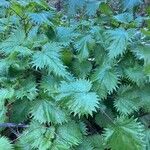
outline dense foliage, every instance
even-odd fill
[[[44,0],[0,0],[0,124],[14,123],[17,126],[7,126],[0,128],[0,150],[33,150],[37,149],[42,150],[102,150],[106,149],[119,150],[150,150],[150,131],[149,127],[150,123],[150,7],[140,0],[122,0],[118,1],[106,0],[65,0],[58,3],[55,8]]]

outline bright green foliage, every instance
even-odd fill
[[[149,119],[150,113],[150,19],[149,7],[141,4],[145,1],[139,0],[63,0],[55,2],[51,0],[0,0],[0,136],[0,150],[79,150],[150,150],[150,134],[149,127],[150,123]],[[9,125],[17,127],[4,127]]]
[[[148,150],[150,147],[150,130],[149,129],[145,131],[146,137],[146,150]]]
[[[25,34],[23,30],[19,29],[17,30],[15,30],[9,37],[9,38],[2,42],[0,46],[1,50],[3,50],[3,52],[7,54],[12,53],[16,50],[14,49],[17,49],[17,45],[18,46],[22,45],[25,39]]]
[[[77,144],[81,143],[82,137],[81,130],[79,126],[79,125],[74,122],[70,122],[68,123],[63,125],[59,127],[58,128],[57,132],[56,139],[54,142],[52,149],[68,149],[72,146],[75,145],[79,145]]]
[[[90,136],[88,136],[88,137],[84,139],[83,143],[80,144],[77,148],[77,150],[85,150],[83,149],[90,150],[102,150],[106,147],[103,146],[103,141],[104,143],[103,138],[101,135],[97,134],[94,135]]]
[[[136,122],[136,120],[124,118],[118,118],[115,123],[112,127],[106,128],[105,134],[104,136],[108,146],[112,148],[112,150],[117,150],[121,149],[126,150],[126,149],[135,150],[135,149],[140,150],[144,148],[144,139],[143,141],[144,134],[142,133],[144,129],[142,125],[141,124]]]
[[[118,82],[119,84],[119,74],[118,76],[117,71],[114,65],[113,66],[111,62],[109,65],[109,62],[103,62],[99,68],[98,66],[95,72],[92,77],[93,82],[94,81],[98,81],[101,86],[103,86],[103,88],[105,88],[108,92],[112,92],[114,88],[115,90],[117,87]]]
[[[12,98],[14,94],[14,90],[10,88],[11,89],[6,89],[2,88],[0,91],[0,122],[5,122],[7,118],[6,114],[7,110],[6,111],[5,103],[6,99],[11,99]]]
[[[129,10],[134,8],[134,7],[138,5],[143,1],[141,0],[122,0],[123,5],[124,9],[124,10],[129,9]]]
[[[90,45],[92,45],[94,43],[94,39],[92,39],[91,35],[88,35],[82,38],[78,41],[77,40],[76,47],[77,51],[79,51],[79,56],[78,56],[80,60],[83,60],[88,58],[89,56],[89,51],[90,47],[89,49]]]
[[[51,123],[62,124],[62,123],[67,121],[67,114],[58,107],[56,106],[52,103],[45,100],[41,101],[42,100],[38,101],[35,101],[37,102],[33,105],[32,112],[31,112],[34,117],[34,119],[42,123],[51,122]],[[39,115],[40,113],[40,117]]]
[[[127,24],[131,22],[132,20],[133,22],[133,15],[130,13],[123,13],[119,14],[113,17],[117,20],[117,21],[123,23]]]
[[[63,106],[65,101],[66,104],[65,104],[72,113],[73,111],[75,115],[78,114],[79,116],[82,115],[88,115],[88,114],[92,115],[92,112],[95,111],[96,111],[96,107],[98,107],[98,97],[95,92],[90,92],[92,85],[89,81],[83,80],[79,79],[81,80],[74,81],[69,83],[66,82],[62,82],[58,90],[59,94],[60,93],[57,98],[57,102],[58,101],[62,103]]]
[[[125,73],[128,79],[134,82],[138,85],[140,85],[141,83],[141,85],[146,82],[147,79],[144,73],[143,67],[140,65],[136,65],[135,63],[134,67],[130,67],[125,69]]]
[[[68,8],[68,12],[70,15],[74,15],[77,13],[75,12],[79,10],[77,9],[81,9],[85,8],[84,13],[88,15],[89,16],[95,15],[96,12],[99,7],[100,2],[101,3],[100,1],[88,0],[68,0],[68,1],[66,0],[66,3]]]
[[[55,129],[56,128],[52,127],[48,129],[45,127],[41,125],[37,122],[33,122],[30,126],[29,129],[23,132],[22,137],[19,142],[18,145],[18,147],[26,148],[28,149],[39,148],[41,150],[47,150],[52,144],[51,139],[54,139],[55,135]]]
[[[135,93],[133,89],[135,87],[127,86],[123,86],[119,88],[118,92],[117,99],[116,99],[114,104],[117,109],[117,112],[118,110],[121,114],[126,115],[130,114],[135,111],[139,111],[138,110],[140,106],[139,105],[140,100],[139,102],[138,92],[137,94],[135,90]]]
[[[49,73],[52,71],[57,75],[64,77],[66,77],[70,74],[66,71],[66,68],[62,63],[59,57],[61,56],[59,54],[60,48],[61,47],[57,46],[57,43],[48,43],[43,46],[43,50],[41,51],[36,52],[33,56],[33,62],[32,60],[33,68],[35,65],[36,69],[40,69],[47,68]]]
[[[3,7],[9,7],[9,2],[5,0],[1,0],[0,6]]]
[[[46,24],[51,25],[51,21],[50,23],[49,18],[51,18],[51,13],[43,12],[41,13],[30,13],[28,14],[29,20],[30,18],[32,22],[39,25],[44,24]]]
[[[16,98],[19,99],[28,98],[26,99],[32,100],[36,98],[37,94],[36,84],[34,80],[35,79],[29,78],[28,82],[26,81],[21,82],[21,87],[16,90]]]
[[[139,44],[141,45],[137,45],[133,50],[133,51],[135,54],[139,59],[143,59],[145,64],[148,63],[150,63],[150,58],[149,60],[150,56],[150,50],[149,52],[150,46],[146,44]]]
[[[0,149],[13,150],[13,147],[9,140],[5,137],[0,137]]]
[[[111,30],[106,32],[106,37],[108,45],[109,43],[108,51],[109,49],[109,53],[108,53],[110,58],[112,58],[118,56],[119,54],[123,54],[127,47],[128,41],[129,39],[128,34],[125,30],[121,29],[117,29],[115,30]]]
[[[28,129],[24,132],[23,131],[22,137],[17,144],[17,147],[21,147],[19,146],[26,148],[26,147],[29,149],[38,148],[41,150],[46,150],[48,149],[57,150],[61,149],[64,150],[71,149],[69,148],[73,145],[79,145],[77,144],[81,143],[82,137],[80,126],[77,123],[73,122],[69,122],[69,123],[58,126],[56,128],[52,126],[49,128],[47,128],[37,122],[33,122]]]

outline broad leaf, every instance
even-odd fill
[[[142,124],[136,121],[138,120],[123,118],[118,118],[115,123],[116,124],[110,127],[105,129],[105,131],[104,135],[107,147],[111,148],[113,150],[120,150],[118,149],[127,150],[127,149],[134,150],[140,150],[144,148],[144,134],[142,133],[144,129]]]
[[[50,13],[46,12],[43,12],[39,13],[29,13],[27,14],[29,18],[29,20],[30,18],[32,22],[38,25],[44,24],[51,25],[52,25],[52,21],[51,23],[50,18],[52,18],[53,15]]]
[[[118,91],[118,95],[117,96],[114,104],[118,112],[119,112],[123,115],[128,115],[134,112],[134,111],[138,111],[139,109],[139,103],[140,101],[139,96],[137,90],[134,90],[134,88],[130,86],[123,86],[121,87],[120,87]]]
[[[95,41],[94,40],[91,35],[87,35],[83,37],[78,41],[76,42],[75,46],[77,50],[79,53],[78,57],[80,61],[82,61],[88,58],[89,56],[90,51],[90,47],[93,47]]]
[[[12,52],[16,47],[21,45],[21,43],[22,45],[25,39],[25,34],[23,30],[21,29],[17,29],[19,30],[16,30],[12,33],[8,39],[6,39],[2,44],[1,42],[0,49],[3,53],[8,54]]]
[[[88,114],[92,115],[92,112],[95,111],[98,106],[98,97],[95,92],[90,92],[90,90],[92,86],[91,82],[90,82],[86,80],[81,79],[73,82],[68,83],[66,82],[62,82],[58,90],[59,94],[60,93],[57,97],[57,100],[61,101],[62,105],[63,105],[67,106],[70,111],[75,113],[76,114],[80,115],[78,116],[84,115],[88,115]]]
[[[129,39],[128,33],[123,29],[121,28],[113,30],[108,30],[106,33],[106,41],[108,45],[109,56],[110,58],[114,58],[118,56],[119,55],[121,55],[126,51]]]
[[[37,148],[41,150],[46,150],[51,147],[52,143],[53,138],[54,140],[55,134],[55,129],[52,125],[50,128],[47,128],[41,125],[37,122],[32,122],[28,129],[22,133],[22,134],[17,145],[17,146],[22,148],[22,149],[26,148],[27,149],[37,149]]]
[[[34,119],[42,123],[48,123],[57,124],[61,124],[67,121],[68,117],[67,113],[63,110],[51,102],[46,100],[36,100],[33,104],[32,110],[31,112]]]
[[[110,63],[105,62],[99,67],[98,67],[92,77],[92,81],[98,81],[100,85],[100,86],[104,91],[105,89],[109,91],[107,92],[111,92],[117,88],[119,86],[117,85],[119,82],[119,74],[118,74],[116,69],[115,69],[114,65],[113,65]]]
[[[81,143],[82,139],[82,135],[78,124],[73,121],[71,122],[70,122],[61,126],[58,127],[56,136],[56,140],[55,140],[51,149],[53,150],[57,150],[61,149],[64,150],[68,150],[70,149],[72,145],[77,145]]]
[[[122,5],[123,3],[124,10],[130,10],[134,8],[134,7],[139,5],[142,1],[143,0],[122,0]]]
[[[0,137],[0,149],[3,150],[3,149],[8,150],[13,150],[13,147],[10,141],[5,137]]]
[[[40,69],[47,68],[49,73],[52,72],[54,72],[56,75],[64,77],[68,77],[69,75],[69,74],[66,69],[66,68],[63,64],[60,58],[60,53],[61,47],[59,46],[55,43],[48,43],[44,45],[42,51],[38,51],[34,53],[32,60],[33,67],[36,67],[36,69]]]

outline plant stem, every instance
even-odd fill
[[[27,128],[29,126],[24,124],[8,123],[0,123],[0,127],[2,127],[3,129],[3,127],[16,128],[16,127],[19,128],[17,127],[22,128]]]

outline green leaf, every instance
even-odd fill
[[[72,113],[73,111],[75,115],[78,114],[79,116],[84,115],[88,115],[88,114],[92,115],[92,112],[95,111],[98,106],[98,97],[95,92],[90,92],[90,90],[92,86],[91,82],[88,81],[83,79],[81,79],[68,83],[63,81],[58,89],[59,94],[60,93],[57,97],[58,102],[59,101],[61,101],[62,104],[68,107],[68,108]]]
[[[127,149],[134,150],[140,150],[144,148],[144,135],[143,133],[144,129],[143,125],[139,122],[137,122],[137,119],[132,119],[134,118],[129,119],[125,118],[118,118],[116,121],[114,126],[110,126],[110,127],[105,129],[104,135],[105,139],[104,137],[107,147],[111,148],[113,150],[120,150],[118,149],[127,150]]]
[[[27,14],[30,20],[34,23],[38,25],[46,24],[49,25],[53,25],[51,21],[49,20],[51,19],[53,15],[49,12],[43,12],[39,13],[29,13]]]
[[[8,54],[9,54],[13,51],[14,51],[15,48],[20,45],[23,44],[23,43],[25,39],[25,34],[23,30],[22,29],[18,29],[16,30],[12,33],[11,34],[8,39],[7,39],[0,44],[0,49],[3,53]]]
[[[33,52],[29,49],[27,47],[21,46],[16,46],[13,51],[14,53],[18,53],[18,56],[24,57],[31,56],[31,55]]]
[[[146,150],[149,150],[150,148],[150,130],[148,128],[145,132],[146,136],[145,141],[146,139]]]
[[[99,8],[100,12],[103,14],[108,15],[112,15],[113,13],[111,6],[109,6],[109,3],[106,3],[106,0],[101,0],[101,2]]]
[[[35,52],[32,58],[32,62],[31,62],[33,65],[33,67],[36,67],[36,70],[39,69],[47,68],[49,73],[52,72],[56,75],[64,77],[68,77],[67,78],[71,75],[67,72],[66,67],[67,66],[64,66],[60,58],[60,53],[61,47],[56,44],[58,43],[48,43],[44,45],[42,51],[39,51]]]
[[[1,0],[0,5],[0,7],[8,8],[10,6],[10,2],[5,0]]]
[[[126,51],[129,39],[128,33],[123,29],[121,28],[117,28],[119,29],[111,30],[106,31],[106,40],[108,41],[106,41],[108,45],[108,46],[107,50],[110,52],[108,54],[110,58],[115,58],[119,55],[121,55]]]
[[[139,105],[147,111],[150,112],[150,100],[149,102],[150,96],[150,91],[149,93],[150,89],[150,88],[149,84],[146,84],[137,89],[138,93],[139,93],[139,97],[141,101],[140,101]]]
[[[87,1],[86,8],[86,12],[88,16],[92,16],[95,15],[98,9],[101,2],[100,1],[90,0],[91,1]]]
[[[34,6],[40,7],[39,6],[43,8],[48,9],[49,7],[47,3],[48,2],[46,2],[43,0],[16,0],[18,1],[15,0],[17,4],[19,4],[21,6],[26,7],[31,5],[31,6],[35,5]]]
[[[6,114],[7,112],[7,110],[5,106],[3,105],[4,106],[0,106],[0,122],[2,123],[6,122],[7,118],[8,119]]]
[[[106,98],[108,93],[108,89],[105,87],[107,86],[105,86],[98,81],[94,82],[93,86],[93,90],[96,91],[96,92],[98,95],[100,99],[105,99]]]
[[[6,89],[2,88],[1,90],[0,88],[0,101],[4,101],[3,100],[12,98],[14,94],[14,89],[10,88]]]
[[[56,29],[56,33],[58,41],[65,45],[66,45],[70,44],[71,40],[76,36],[77,36],[77,33],[75,32],[73,27],[57,27]]]
[[[80,61],[82,61],[88,58],[89,57],[90,45],[92,48],[94,44],[94,40],[91,35],[87,35],[85,36],[80,39],[80,40],[75,43],[75,46],[78,52],[78,57]]]
[[[139,96],[136,90],[133,90],[136,88],[129,86],[121,86],[118,90],[116,99],[114,103],[114,105],[116,108],[119,113],[120,111],[120,114],[125,115],[129,115],[135,111],[138,111],[139,109],[139,105],[140,99],[139,101]]]
[[[97,68],[94,74],[93,74],[91,79],[93,80],[91,81],[98,81],[100,85],[101,89],[105,90],[106,89],[107,89],[109,93],[116,89],[119,86],[117,85],[119,82],[119,76],[117,72],[115,66],[108,62],[104,62],[100,67],[97,67]]]
[[[94,150],[94,149],[91,144],[91,142],[90,144],[88,140],[84,139],[84,141],[75,149],[78,150],[86,150],[84,149],[89,150]]]
[[[101,107],[100,112],[97,113],[95,117],[95,123],[101,127],[104,127],[102,128],[109,126],[111,124],[113,123],[109,120],[113,120],[112,121],[114,120],[114,115],[112,111],[108,109],[104,108],[106,109],[102,109]]]
[[[35,99],[38,93],[37,94],[37,90],[36,86],[37,86],[34,80],[35,79],[29,78],[26,80],[22,81],[20,87],[18,87],[18,89],[16,91],[15,95],[17,99],[23,99],[25,97],[30,100],[31,100]]]
[[[45,100],[36,100],[33,104],[32,111],[31,111],[33,118],[41,123],[48,123],[57,124],[61,124],[65,122],[67,122],[68,116],[66,112],[53,103],[49,101]]]
[[[71,15],[75,15],[77,10],[78,10],[78,9],[83,7],[85,3],[85,0],[70,0],[67,2],[68,6],[68,13]]]
[[[144,67],[144,73],[147,74],[145,75],[149,77],[149,83],[150,81],[150,64],[146,64]]]
[[[57,130],[56,140],[53,143],[53,145],[51,149],[54,150],[60,150],[60,149],[64,150],[68,150],[73,146],[80,144],[82,140],[82,135],[78,124],[73,121],[71,122],[70,122],[66,124],[59,126]]]
[[[14,89],[12,88],[1,88],[0,91],[0,108],[1,112],[0,116],[1,122],[3,119],[3,122],[6,118],[5,115],[7,111],[7,108],[5,106],[6,99],[8,102],[11,101],[15,93]],[[4,116],[4,120],[3,118]]]
[[[43,75],[42,80],[40,84],[40,86],[44,91],[44,93],[48,92],[48,93],[52,98],[54,94],[54,97],[57,92],[58,92],[59,78],[57,78],[53,76],[44,76]]]
[[[4,150],[13,150],[13,147],[11,143],[7,138],[3,136],[4,137],[0,137],[0,149],[2,150],[6,149]]]
[[[84,149],[89,150],[104,150],[103,141],[104,143],[103,138],[100,134],[94,134],[92,135],[91,135],[87,137],[84,138],[82,143],[77,147],[77,150],[86,150]]]
[[[30,112],[31,106],[31,102],[26,99],[22,99],[24,100],[19,100],[15,101],[12,105],[12,111],[11,109],[10,120],[13,122],[18,123],[22,122],[26,120]]]
[[[116,150],[149,150],[149,139],[150,89],[150,38],[149,34],[150,24],[149,9],[147,5],[140,5],[142,1],[147,4],[147,2],[142,0],[122,0],[120,1],[108,0],[8,0],[0,0],[0,124],[14,123],[19,126],[12,129],[8,127],[0,127],[0,134],[7,137],[0,137],[0,150],[6,149],[25,150],[103,150],[107,149]],[[138,120],[124,117],[131,117],[133,114]],[[21,123],[28,127],[20,127]],[[142,122],[144,126],[137,122],[137,120]]]
[[[68,2],[67,0],[68,8],[68,13],[71,15],[75,15],[78,11],[83,9],[84,8],[85,8],[84,13],[88,16],[94,16],[96,13],[99,7],[100,2],[101,3],[100,1],[90,0],[69,0]]]
[[[143,2],[140,0],[122,0],[122,5],[123,3],[124,10],[131,10],[132,9],[136,6],[137,6]]]
[[[88,76],[86,75],[90,75],[89,74],[92,69],[92,65],[91,62],[87,61],[83,61],[82,63],[79,63],[79,61],[74,61],[73,64],[73,71],[75,72],[76,76],[81,77],[79,78],[84,78]]]
[[[119,22],[127,24],[131,22],[132,20],[133,22],[133,15],[130,13],[124,13],[116,15],[113,17]]]
[[[132,47],[132,52],[135,54],[138,59],[143,59],[146,65],[147,63],[150,64],[150,58],[149,60],[150,56],[150,49],[149,51],[150,47],[150,46],[146,44],[139,44],[141,45],[136,45],[133,49]]]
[[[55,134],[55,128],[52,126],[48,128],[47,128],[42,125],[41,125],[37,122],[32,122],[28,129],[23,132],[21,136],[17,145],[19,146],[17,147],[21,147],[21,149],[25,148],[26,149],[35,149],[46,150],[51,147],[52,143],[53,138],[54,140]]]
[[[93,145],[94,150],[104,150],[105,148],[104,147],[104,143],[103,145],[104,141],[102,135],[101,135],[97,133],[98,134],[94,134],[92,135],[87,137],[88,142],[91,143],[92,147]]]
[[[125,74],[127,77],[127,78],[136,83],[138,84],[136,85],[140,85],[139,86],[147,82],[147,79],[145,74],[144,73],[143,66],[136,64],[135,63],[134,67],[125,68],[125,71],[124,69]]]

